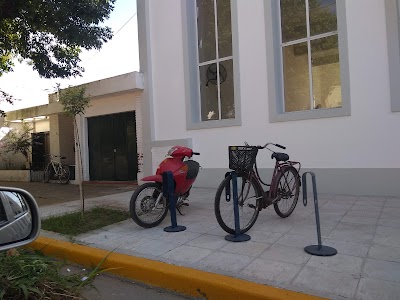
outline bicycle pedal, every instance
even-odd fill
[[[180,205],[185,206],[189,206],[189,203],[183,203]]]

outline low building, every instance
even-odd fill
[[[140,169],[142,148],[141,141],[141,98],[143,86],[142,76],[137,72],[133,72],[85,84],[87,95],[90,99],[90,106],[85,110],[85,114],[77,117],[77,122],[82,149],[83,177],[85,181],[93,180],[104,181],[134,181],[141,176]],[[72,166],[71,170],[75,169],[77,158],[73,118],[68,116],[63,113],[62,105],[58,102],[57,94],[50,94],[49,99],[49,104],[8,112],[5,121],[11,127],[17,128],[23,121],[32,124],[32,135],[36,137],[39,142],[32,150],[32,165],[34,169],[43,169],[43,165],[48,161],[44,159],[45,155],[51,154],[66,157],[65,163]]]

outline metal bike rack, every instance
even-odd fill
[[[237,175],[234,171],[229,173],[232,175],[233,191],[233,205],[234,209],[235,229],[235,234],[230,234],[225,236],[225,239],[229,241],[236,242],[242,242],[250,240],[252,238],[248,235],[243,233],[243,234],[240,233],[240,229],[239,210],[238,202],[237,183]],[[230,189],[229,185],[227,188]]]
[[[331,247],[322,245],[321,236],[320,221],[318,203],[315,172],[306,172],[302,174],[303,197],[303,202],[304,206],[307,206],[307,180],[306,175],[309,174],[312,176],[313,193],[315,210],[316,222],[317,229],[318,245],[311,245],[304,248],[306,252],[312,255],[321,256],[333,256],[337,254],[337,250]]]
[[[168,171],[162,174],[163,182],[163,193],[164,197],[169,200],[169,206],[171,218],[171,226],[166,227],[165,226],[164,231],[169,232],[176,232],[185,231],[186,227],[185,226],[177,225],[176,212],[176,198],[174,193],[175,187],[175,185],[172,172]]]

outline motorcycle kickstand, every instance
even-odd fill
[[[181,212],[179,207],[176,207],[177,212],[178,211],[181,216],[183,216],[186,215]]]
[[[180,215],[184,216],[186,214],[184,214],[180,211],[180,207],[183,206],[189,206],[189,203],[183,202],[178,206],[176,208],[178,211]]]

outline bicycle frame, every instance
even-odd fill
[[[261,180],[256,164],[254,165],[252,170],[250,172],[249,177],[250,181],[252,177],[256,180],[258,187],[263,195],[260,199],[262,200],[262,204],[259,209],[264,209],[280,200],[279,196],[277,196],[278,184],[277,180],[279,173],[284,171],[285,168],[290,167],[294,167],[299,175],[301,167],[301,162],[292,161],[288,161],[284,162],[276,161],[270,184],[265,183]],[[264,190],[263,185],[271,187],[268,191]],[[301,182],[300,178],[299,176],[300,184]]]
[[[60,175],[62,168],[62,163],[60,162],[56,162],[58,161],[50,160],[52,161],[48,164],[51,164],[53,168],[54,172],[56,176]]]

